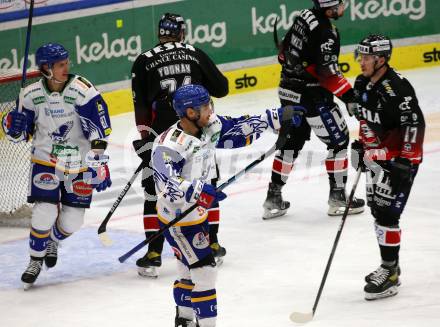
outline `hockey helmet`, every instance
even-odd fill
[[[358,45],[355,51],[355,58],[358,58],[359,54],[374,55],[381,57],[383,57],[388,61],[390,60],[392,52],[392,44],[391,40],[387,37],[383,35],[379,34],[371,34],[362,40]]]
[[[184,19],[181,15],[177,14],[169,13],[165,13],[160,20],[158,26],[158,37],[168,37],[179,38],[182,31],[185,31],[186,27],[185,22],[184,24]]]
[[[204,105],[209,104],[211,99],[209,94],[207,90],[201,85],[189,84],[190,85],[185,85],[177,89],[173,96],[173,105],[174,109],[179,117],[186,117],[186,111],[189,107],[195,110],[200,110],[200,107]]]
[[[338,5],[344,2],[344,0],[313,0],[314,6],[317,9],[324,9],[324,10]]]
[[[50,68],[55,63],[69,58],[69,54],[67,50],[61,45],[56,43],[47,43],[38,48],[36,52],[36,61],[38,68],[45,64],[48,64]]]

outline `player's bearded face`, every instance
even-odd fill
[[[197,123],[198,123],[199,127],[204,127],[208,125],[210,116],[214,112],[212,100],[210,103],[203,105],[200,108],[200,117]]]
[[[54,79],[55,79],[60,82],[66,82],[68,79],[68,77],[70,69],[70,62],[69,58],[64,60],[60,61],[53,64],[52,71]]]
[[[359,62],[362,72],[363,76],[367,77],[371,77],[373,75],[377,61],[376,62],[376,57],[372,55],[360,54],[357,58],[358,63]]]

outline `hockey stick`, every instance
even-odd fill
[[[98,235],[100,240],[103,245],[107,246],[111,246],[113,242],[108,235],[106,231],[107,224],[110,219],[122,200],[125,196],[131,187],[131,186],[137,177],[144,167],[143,161],[141,163],[134,173],[133,175],[119,195],[117,199],[114,203],[107,215],[100,225],[98,229]]]
[[[279,136],[276,142],[270,149],[239,172],[231,177],[217,188],[218,191],[221,191],[228,186],[234,182],[240,177],[245,174],[250,170],[270,156],[278,149],[282,148],[285,143],[290,136],[288,133],[290,127],[286,125],[288,124],[283,124],[279,133]],[[175,224],[184,218],[199,205],[194,204],[183,212],[176,216],[176,218],[171,221],[160,229],[147,240],[144,240],[138,244],[136,246],[117,259],[122,263],[124,262],[135,253],[161,235]]]
[[[312,320],[316,311],[329,271],[343,228],[345,224],[346,219],[348,215],[349,209],[354,197],[355,191],[357,187],[360,177],[361,173],[361,169],[358,169],[356,177],[344,211],[338,230],[327,264],[325,270],[313,307],[312,312],[307,313],[295,312],[291,313],[290,317],[291,321],[298,323],[306,323]]]
[[[273,36],[276,49],[279,50],[281,49],[281,43],[280,45],[277,31],[278,17],[277,17],[273,26],[274,30],[273,31]]]
[[[28,62],[29,49],[30,45],[30,40],[32,25],[33,14],[34,4],[34,0],[31,0],[30,4],[28,22],[26,38],[26,39],[23,68],[22,73],[21,88],[20,88],[18,104],[17,108],[18,112],[22,112],[24,93],[25,84],[26,80],[26,74]]]

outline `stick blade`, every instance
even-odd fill
[[[313,312],[306,313],[296,312],[292,312],[290,316],[290,320],[296,323],[306,323],[312,320],[313,318]]]
[[[110,237],[109,237],[107,232],[103,232],[103,233],[98,234],[100,240],[103,245],[108,247],[111,246],[112,246],[113,242]]]

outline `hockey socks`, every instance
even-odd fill
[[[185,319],[190,321],[194,320],[194,314],[191,302],[191,293],[194,285],[191,280],[181,279],[180,281],[176,280],[174,283],[173,290],[174,299],[177,307],[176,318],[176,326],[179,326],[178,323],[182,324]]]
[[[196,312],[197,316],[197,320],[200,326],[201,327],[206,327],[215,326],[215,323],[217,315],[217,304],[216,289],[211,289],[209,290],[196,292],[192,290],[191,297],[191,301],[194,312]]]
[[[367,275],[365,279],[367,283],[364,288],[366,300],[374,300],[393,296],[397,294],[400,283],[399,277],[400,273],[400,268],[398,264],[398,255],[400,247],[401,230],[399,226],[383,226],[376,223],[375,228],[376,234],[382,257],[382,263],[380,267],[373,272]]]

